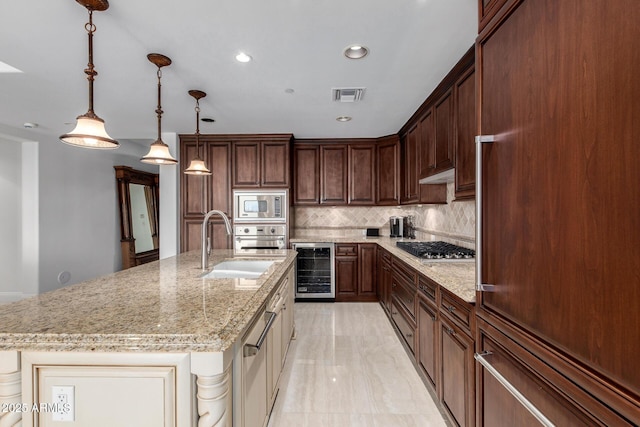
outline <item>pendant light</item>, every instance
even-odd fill
[[[158,81],[158,104],[156,109],[158,124],[158,137],[156,141],[151,144],[149,152],[145,156],[141,158],[142,162],[146,163],[163,165],[170,164],[175,164],[179,162],[170,154],[168,145],[163,142],[161,138],[161,119],[163,111],[161,107],[161,79],[162,75],[161,68],[171,64],[171,59],[161,54],[155,53],[147,54],[147,59],[158,67],[157,73]]]
[[[92,21],[92,15],[93,11],[103,11],[108,9],[109,5],[108,0],[75,0],[86,8],[89,14],[89,22],[84,26],[88,33],[88,46],[89,60],[87,68],[84,70],[89,82],[89,108],[87,113],[77,117],[77,123],[75,128],[69,133],[60,136],[60,140],[65,143],[86,148],[101,149],[113,149],[118,148],[119,143],[108,135],[105,129],[104,121],[94,113],[93,106],[93,84],[95,77],[98,73],[95,71],[93,61],[93,34],[96,28]]]
[[[196,105],[195,109],[196,113],[196,131],[195,135],[196,139],[196,153],[195,157],[191,161],[188,168],[184,170],[184,174],[195,175],[211,175],[211,173],[200,156],[199,141],[200,134],[199,129],[199,115],[200,113],[199,100],[207,95],[205,92],[197,90],[189,90],[188,94],[196,99]]]

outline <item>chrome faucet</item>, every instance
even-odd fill
[[[208,256],[210,252],[211,248],[210,240],[207,235],[207,224],[209,220],[213,215],[217,214],[221,216],[225,223],[226,231],[228,235],[232,235],[232,229],[231,224],[229,219],[222,211],[218,210],[210,210],[205,216],[203,220],[201,232],[202,243],[201,252],[201,267],[205,272],[208,268]]]

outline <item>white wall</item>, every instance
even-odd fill
[[[22,148],[21,143],[0,138],[0,198],[3,204],[0,213],[0,301],[14,299],[14,297],[22,294],[21,277],[21,253],[22,249],[21,234],[21,192]]]
[[[40,272],[39,277],[40,293],[121,270],[121,261],[118,201],[114,165],[124,165],[157,173],[157,166],[144,165],[138,160],[148,149],[143,146],[124,141],[117,150],[91,150],[66,145],[56,140],[47,140],[40,143]],[[58,278],[63,271],[70,273],[69,283],[59,283]]]

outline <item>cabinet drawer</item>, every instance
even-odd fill
[[[536,357],[535,352],[544,350],[536,348],[524,348],[493,327],[480,320],[478,330],[479,342],[477,347],[486,362],[494,369],[513,387],[556,426],[626,426],[637,425],[613,412],[606,406],[577,386],[569,379]],[[477,391],[480,405],[479,427],[493,427],[531,425],[538,425],[524,405],[514,398],[504,385],[485,368],[478,364],[479,371]]]
[[[391,313],[392,318],[394,322],[398,328],[405,341],[409,347],[412,353],[415,353],[414,344],[415,333],[415,329],[409,321],[405,318],[403,314],[403,310],[398,307],[402,304],[395,298],[393,298]]]
[[[471,334],[472,324],[474,313],[474,306],[469,303],[462,301],[448,293],[445,289],[441,289],[441,298],[440,311],[446,316],[461,327],[469,334]]]
[[[335,246],[336,256],[357,256],[357,244],[340,244]]]
[[[394,269],[394,276],[401,276],[405,282],[409,283],[414,287],[416,287],[417,278],[417,274],[415,270],[408,266],[398,259],[394,257],[392,261],[393,271]]]
[[[422,294],[430,300],[435,303],[436,299],[436,293],[438,286],[436,283],[425,277],[420,275],[418,278],[418,288]]]
[[[383,249],[380,250],[380,251],[382,259],[384,262],[391,263],[392,255],[387,251]]]
[[[406,309],[413,319],[415,319],[415,307],[416,289],[409,284],[404,283],[404,281],[400,280],[396,280],[399,278],[394,275],[392,282],[392,297],[394,298]]]

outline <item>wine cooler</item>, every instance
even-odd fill
[[[334,243],[292,243],[293,249],[298,252],[296,268],[296,292],[295,296],[297,300],[308,299],[335,299]]]

